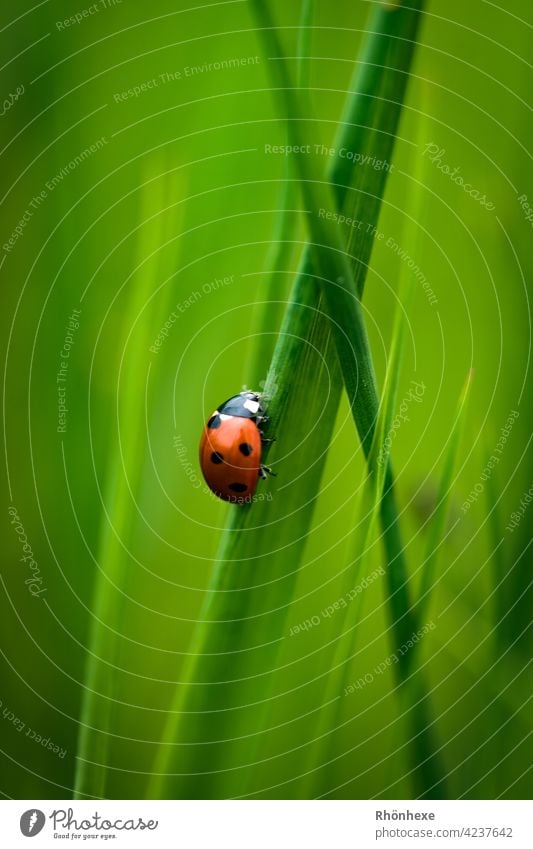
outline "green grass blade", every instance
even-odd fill
[[[378,412],[377,392],[370,351],[358,298],[358,288],[351,274],[351,268],[342,249],[342,243],[334,223],[319,213],[333,208],[328,189],[322,185],[311,161],[305,157],[297,157],[297,162],[305,205],[310,209],[308,224],[314,261],[320,273],[324,300],[329,313],[336,323],[336,346],[351,407],[363,446],[368,455],[370,476],[375,476],[373,499],[375,508],[382,501],[381,490],[376,483],[386,481],[386,474],[378,467],[376,449],[372,451],[375,424]],[[290,120],[291,142],[295,147],[300,147],[308,136],[307,121],[299,107],[283,58],[279,40],[267,8],[257,0],[251,0],[268,52],[280,60],[273,65],[276,72],[276,92],[286,117],[296,116],[297,120]],[[422,727],[415,739],[414,775],[421,788],[440,784],[430,727],[429,703],[425,685],[419,671],[416,680],[417,689],[415,704],[410,715],[422,720]],[[389,563],[389,598],[394,638],[399,641],[410,637],[415,629],[416,617],[410,603],[407,588],[407,575],[404,570],[398,576],[398,564]],[[369,504],[367,529],[363,528],[364,538],[370,532],[375,509]],[[403,681],[407,665],[404,661],[398,674]],[[395,518],[392,525],[398,530]]]
[[[398,272],[399,282],[398,301],[395,314],[390,350],[383,391],[363,485],[360,489],[354,513],[354,531],[351,542],[349,560],[350,566],[347,570],[344,591],[348,591],[371,567],[365,568],[377,530],[389,463],[390,445],[386,438],[391,429],[396,410],[399,383],[404,353],[407,322],[414,291],[414,278],[404,263],[399,263]],[[320,788],[325,793],[330,785],[329,777],[335,751],[333,732],[340,726],[343,703],[339,695],[343,693],[353,672],[350,666],[350,661],[354,653],[359,620],[363,602],[363,594],[359,594],[352,605],[337,614],[338,634],[334,655],[325,690],[324,707],[320,713],[314,736],[317,742],[311,751],[305,785],[309,791],[319,783],[315,772],[322,764],[326,764],[320,779]],[[413,222],[417,220],[418,206],[416,197],[409,199],[414,208],[404,227],[404,241],[408,242],[415,228]]]
[[[326,308],[335,324],[336,346],[351,406],[357,418],[362,440],[370,443],[377,407],[376,383],[365,325],[363,321],[355,283],[338,224],[330,215],[337,208],[330,187],[323,183],[315,162],[307,156],[296,156],[294,160],[300,180],[304,203],[310,210],[307,221],[313,263],[319,278]],[[256,0],[250,0],[266,48],[265,52],[273,58],[272,73],[277,83],[276,92],[289,128],[290,143],[300,150],[313,135],[308,119],[304,117],[287,70],[277,33],[267,5]]]
[[[425,555],[422,568],[420,594],[418,604],[418,622],[423,623],[426,617],[434,584],[441,547],[441,543],[444,538],[451,497],[453,490],[453,483],[462,435],[466,418],[467,403],[473,374],[470,370],[459,398],[453,425],[444,459],[443,469],[438,491],[437,502],[429,523],[429,532]]]
[[[283,181],[280,189],[278,201],[278,213],[272,243],[267,255],[266,264],[268,278],[262,286],[262,300],[258,308],[257,332],[251,340],[251,348],[250,385],[256,388],[261,388],[265,375],[266,364],[270,362],[273,354],[275,343],[273,328],[279,329],[287,302],[286,276],[290,268],[294,245],[295,231],[298,226],[299,215],[295,212],[296,188],[292,179],[294,168],[290,158],[284,157]],[[310,64],[309,60],[312,32],[312,24],[315,8],[315,0],[302,0],[297,48],[298,56],[297,70],[298,86],[307,87],[309,83]],[[292,233],[292,239],[287,237]]]
[[[380,173],[371,192],[358,191],[353,217],[368,221],[367,228],[352,228],[352,247],[356,267],[353,274],[336,221],[320,216],[320,211],[331,211],[336,208],[329,187],[323,184],[310,157],[298,156],[296,160],[305,203],[310,212],[307,221],[311,240],[313,263],[321,280],[326,308],[336,324],[336,346],[352,411],[365,454],[370,451],[378,409],[378,396],[368,341],[358,297],[362,290],[373,239],[372,229],[376,222],[381,196],[376,193],[384,188],[386,175]],[[379,155],[391,152],[394,138],[389,132],[397,125],[405,89],[407,74],[412,59],[420,13],[423,4],[419,2],[407,8],[382,5],[375,12],[376,53],[381,60],[386,40],[392,40],[389,74],[377,63],[369,62],[373,70],[366,72],[363,85],[370,89],[373,83],[377,90],[376,126],[363,135],[365,145],[380,140]],[[396,639],[400,644],[413,633],[415,623],[408,592],[408,584],[393,492],[392,475],[389,470],[386,481],[386,492],[382,506],[383,534],[388,560],[387,577]],[[292,145],[299,146],[312,136],[311,124],[303,113],[290,80],[277,34],[267,5],[255,0],[250,1],[269,55],[275,57],[272,68],[276,83],[274,90],[288,124]],[[365,201],[368,196],[374,197],[367,210]],[[369,176],[365,180],[368,189],[373,178]],[[384,92],[389,95],[386,99],[378,96]],[[362,113],[368,118],[369,106]],[[363,100],[368,95],[359,93]]]
[[[156,308],[153,301],[147,304],[157,285],[157,262],[152,256],[173,233],[162,224],[161,210],[165,204],[164,183],[150,172],[146,177],[141,202],[140,218],[143,223],[138,241],[136,271],[126,283],[130,290],[124,325],[125,329],[124,346],[128,334],[138,325],[134,346],[130,343],[121,369],[122,377],[116,412],[121,419],[117,424],[119,444],[110,453],[109,476],[105,490],[106,515],[102,517],[98,558],[99,567],[95,580],[92,607],[92,618],[78,741],[75,786],[76,799],[91,796],[105,797],[109,744],[112,733],[113,700],[115,696],[113,665],[117,663],[118,639],[123,608],[123,591],[130,559],[126,549],[133,534],[136,511],[132,505],[132,496],[137,498],[142,467],[139,458],[145,435],[144,383],[139,379],[146,371],[150,357],[148,352],[153,336],[152,316]],[[169,286],[166,297],[170,297]]]
[[[229,504],[230,522],[223,536],[207,598],[202,609],[188,665],[172,704],[149,790],[151,797],[231,796],[244,780],[237,767],[249,760],[250,740],[245,737],[257,733],[261,706],[268,698],[269,684],[297,574],[297,568],[311,519],[333,424],[323,413],[325,397],[337,405],[342,383],[336,366],[331,332],[314,305],[317,301],[316,283],[309,278],[299,300],[291,303],[281,330],[280,339],[270,371],[270,382],[276,381],[277,389],[269,407],[269,432],[277,435],[276,456],[290,457],[291,475],[284,474],[281,465],[278,477],[267,484],[272,500],[237,507]],[[308,310],[313,315],[309,346],[299,345],[301,322],[307,326]],[[304,407],[320,423],[310,434],[300,410]],[[236,716],[239,723],[239,740],[232,740]]]
[[[303,458],[301,482],[307,495],[307,516],[296,521],[285,491],[283,503],[257,504],[233,517],[221,547],[208,600],[195,637],[190,662],[173,702],[149,789],[150,796],[230,795],[244,785],[242,779],[233,780],[238,766],[248,761],[250,743],[230,743],[232,723],[237,715],[244,734],[258,732],[262,714],[258,705],[267,701],[271,686],[268,677],[275,664],[286,615],[269,613],[263,583],[278,582],[277,592],[271,597],[282,605],[289,604],[319,481],[322,468],[305,471],[307,460]],[[270,398],[271,433],[277,433],[276,456],[283,456],[297,444],[300,396],[292,394],[295,387],[304,387],[306,408],[311,419],[323,411],[323,398],[315,402],[315,391],[325,388],[315,370],[306,388],[297,363],[305,361],[309,343],[316,344],[318,335],[327,332],[329,365],[336,364],[328,323],[316,310],[320,307],[320,289],[313,279],[314,266],[310,250],[306,250],[267,380],[266,392]],[[370,128],[360,120],[368,113],[368,105],[360,106],[358,94],[366,93],[358,70],[338,141],[339,145],[364,150]],[[262,531],[250,527],[275,522],[276,540],[287,533],[283,520],[286,515],[297,538],[290,545],[294,574],[286,575],[286,565],[269,555],[268,565],[261,560],[272,547]],[[330,175],[338,209],[346,202],[347,215],[358,193],[349,189],[356,186],[360,172],[341,158],[335,160]],[[361,293],[373,239],[367,233],[354,264]],[[264,629],[269,639],[259,658],[250,649],[256,678],[249,686],[239,676],[246,676],[250,660],[242,649],[256,644]],[[318,441],[306,441],[306,457],[324,457],[331,434],[322,421]],[[372,27],[371,39],[378,41],[381,51],[391,19],[397,21],[396,14],[379,10],[381,26]],[[390,549],[400,560],[402,547],[393,520],[395,514],[389,492],[388,509]],[[394,71],[399,89],[398,101],[388,105],[387,125],[400,114],[406,74]],[[333,380],[327,402],[328,420],[332,427],[340,398],[340,389]],[[390,157],[395,134],[385,133],[377,139],[382,158]],[[259,587],[242,570],[242,560],[247,555],[252,558]],[[256,708],[244,720],[241,706],[250,691]],[[233,682],[219,683],[230,661]],[[416,13],[406,13],[410,33]],[[377,72],[386,77],[390,70],[381,67]],[[367,65],[363,65],[363,81],[368,78]],[[215,772],[224,765],[227,771],[220,775]],[[383,186],[384,175],[375,177]],[[240,616],[238,627],[231,617]],[[295,423],[296,431],[291,435],[291,422]],[[219,624],[229,618],[226,629]],[[245,614],[251,621],[240,621]]]

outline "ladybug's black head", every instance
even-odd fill
[[[250,391],[245,391],[229,399],[222,405],[218,408],[218,412],[222,414],[246,418],[249,418],[255,421],[258,415],[261,415],[262,409],[260,402],[260,397],[258,393]]]

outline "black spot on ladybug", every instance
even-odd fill
[[[221,419],[219,415],[220,414],[214,414],[209,420],[206,426],[210,429],[215,429],[221,426]]]
[[[210,458],[212,463],[216,464],[220,464],[222,463],[224,459],[223,455],[218,452],[213,452]]]
[[[238,492],[245,492],[248,488],[246,484],[238,483],[231,483],[228,488],[233,491]]]
[[[251,455],[253,451],[253,447],[248,443],[240,443],[239,448],[240,452],[245,456],[249,456]]]

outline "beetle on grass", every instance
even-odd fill
[[[200,463],[203,475],[209,487],[219,498],[236,503],[249,502],[255,491],[259,478],[265,479],[270,474],[274,474],[270,468],[261,462],[263,445],[271,443],[273,439],[266,439],[261,428],[268,420],[262,402],[260,393],[247,390],[228,399],[213,412],[204,429],[200,444]]]

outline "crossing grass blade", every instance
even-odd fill
[[[386,438],[391,429],[396,410],[398,388],[402,365],[408,314],[413,297],[414,280],[404,264],[398,268],[400,283],[389,357],[383,391],[364,481],[359,490],[353,522],[354,529],[350,545],[349,566],[345,572],[344,588],[346,592],[355,585],[369,569],[364,570],[379,527],[380,507],[383,497],[390,452],[390,445]],[[359,620],[363,602],[363,594],[359,594],[349,608],[341,609],[337,617],[338,633],[334,654],[327,677],[323,709],[321,710],[314,734],[316,745],[312,748],[308,766],[305,785],[310,791],[318,788],[326,793],[330,785],[329,776],[334,758],[334,733],[340,725],[342,712],[342,694],[346,688],[351,670],[350,661],[354,652]],[[321,777],[316,777],[315,772],[325,764]],[[404,228],[407,234],[411,229],[408,225]]]
[[[365,479],[360,489],[353,520],[354,530],[350,547],[350,568],[346,570],[345,591],[351,589],[370,568],[371,547],[375,544],[390,457],[391,442],[386,438],[391,431],[397,407],[398,390],[404,355],[406,332],[414,294],[414,278],[404,263],[398,263],[398,297],[382,396],[370,451]],[[334,783],[329,778],[335,767],[335,732],[341,726],[342,712],[342,696],[353,673],[350,662],[354,653],[360,616],[365,595],[359,594],[349,608],[340,611],[337,617],[338,629],[334,658],[328,675],[323,708],[314,735],[317,742],[311,753],[306,781],[307,787],[318,786],[325,794]],[[411,195],[404,211],[403,242],[412,246],[417,240],[417,223],[421,218],[421,194],[419,189]],[[418,156],[410,169],[415,172],[423,166]],[[436,777],[433,769],[429,775],[424,775],[424,781],[432,783]],[[313,774],[321,768],[320,778]],[[422,186],[420,180],[414,185]]]

